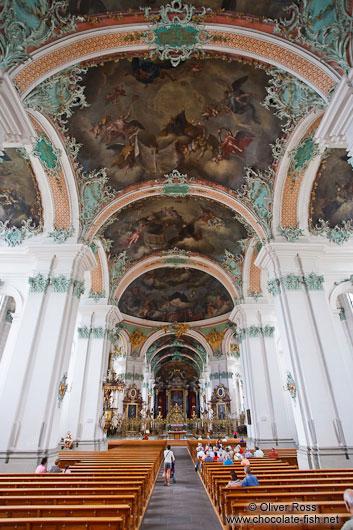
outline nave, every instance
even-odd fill
[[[245,473],[238,459],[231,466],[218,462],[205,462],[195,471],[197,440],[179,441],[172,447],[175,457],[175,480],[168,487],[164,487],[163,470],[163,454],[167,441],[114,441],[106,452],[60,451],[60,468],[69,466],[71,473],[15,474],[0,474],[0,527],[4,530],[36,530],[40,528],[47,530],[104,530],[108,528],[115,530],[189,529],[218,530],[253,529],[268,530],[289,528],[285,518],[295,517],[295,528],[305,530],[322,528],[339,529],[349,518],[343,499],[343,492],[353,484],[353,470],[344,469],[299,470],[296,463],[295,450],[278,449],[278,457],[269,457],[266,449],[264,456],[251,458],[252,473],[259,479],[259,486],[235,488],[227,487],[231,468],[242,481]],[[203,440],[204,445],[216,442]],[[227,440],[234,449],[233,440]]]

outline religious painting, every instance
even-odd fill
[[[226,405],[223,403],[217,403],[217,418],[222,420],[226,419]]]
[[[353,169],[347,160],[347,153],[345,149],[334,149],[322,162],[318,171],[313,188],[311,200],[311,212],[312,226],[316,225],[320,219],[326,220],[331,228],[342,223],[344,221],[353,220]]]
[[[268,0],[265,2],[262,0],[252,0],[250,3],[249,0],[193,0],[191,3],[186,0],[184,3],[190,4],[199,9],[203,7],[211,8],[214,11],[222,10],[237,12],[241,14],[253,15],[257,17],[265,17],[278,18],[285,15],[283,8],[293,3],[293,0]],[[159,0],[145,0],[143,1],[137,0],[69,0],[68,12],[74,15],[85,15],[102,14],[107,12],[126,11],[134,10],[139,11],[141,6],[146,7],[151,7],[152,10],[159,10],[161,5],[165,5],[170,2]]]
[[[222,261],[226,249],[236,255],[241,253],[239,240],[247,238],[247,232],[244,226],[234,218],[234,212],[218,203],[204,199],[189,197],[180,198],[160,197],[158,198],[141,200],[126,208],[119,213],[118,219],[108,226],[104,232],[104,237],[113,242],[110,251],[111,255],[117,255],[123,251],[127,251],[127,257],[132,261],[139,259],[153,252],[174,248],[205,254],[218,261]]]
[[[7,148],[0,157],[0,221],[4,222],[9,220],[9,225],[19,228],[22,226],[22,222],[31,219],[34,226],[39,226],[42,214],[42,210],[40,194],[30,162],[23,157],[15,148]]]
[[[181,389],[177,389],[179,390],[171,390],[170,397],[171,401],[171,405],[172,407],[176,405],[177,404],[182,410],[183,408],[183,390]]]
[[[112,189],[119,190],[148,181],[162,178],[176,168],[191,178],[206,180],[237,190],[244,182],[245,167],[251,166],[255,169],[266,170],[272,161],[272,145],[280,135],[280,120],[262,106],[266,93],[268,78],[264,70],[236,60],[224,61],[220,59],[194,60],[183,62],[175,68],[168,62],[151,61],[134,56],[131,60],[108,61],[103,65],[90,68],[83,78],[88,107],[76,110],[68,124],[68,131],[82,146],[77,157],[85,171],[106,167]]]
[[[137,417],[137,404],[128,404],[127,407],[127,417],[130,419],[136,419]]]
[[[144,274],[132,282],[123,294],[119,302],[119,309],[124,314],[153,321],[168,322],[185,322],[202,320],[216,317],[230,312],[233,308],[233,302],[228,292],[218,280],[204,272],[194,269],[165,267],[154,270]]]

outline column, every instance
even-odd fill
[[[301,468],[351,467],[353,456],[353,425],[351,419],[351,404],[353,400],[353,391],[351,376],[353,370],[352,359],[352,349],[339,324],[339,316],[334,314],[330,305],[330,298],[338,279],[351,272],[352,250],[341,250],[335,246],[311,241],[296,245],[294,250],[290,243],[273,243],[264,247],[258,257],[257,263],[269,273],[269,289],[273,296],[282,339],[288,376],[293,395],[292,402],[299,442],[298,461]]]
[[[261,303],[240,304],[234,311],[230,318],[238,324],[238,336],[245,386],[245,403],[247,411],[246,418],[248,425],[248,439],[251,444],[266,447],[277,445],[281,447],[295,447],[284,404],[284,393],[275,341],[275,319],[273,313],[273,309],[269,303]]]
[[[14,464],[24,459],[33,461],[33,467],[44,454],[50,455],[56,453],[60,437],[60,411],[61,398],[65,393],[65,377],[68,367],[75,320],[80,297],[84,289],[82,280],[84,271],[95,267],[95,261],[91,250],[84,245],[70,244],[61,247],[50,245],[22,249],[16,254],[11,254],[11,264],[6,263],[7,255],[1,255],[0,275],[13,283],[21,294],[23,302],[20,312],[16,311],[0,366],[0,399],[2,410],[0,441],[0,460]],[[28,277],[28,270],[33,271]]]
[[[71,386],[70,398],[66,401],[61,423],[63,432],[70,430],[73,438],[78,444],[80,450],[98,450],[106,446],[106,439],[100,423],[103,412],[103,382],[107,373],[111,340],[109,331],[121,320],[121,316],[117,309],[113,306],[86,301],[80,306],[76,326],[75,346],[70,367],[69,379]]]

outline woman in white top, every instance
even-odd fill
[[[172,463],[175,462],[175,458],[174,454],[171,450],[171,446],[169,444],[164,452],[164,472],[163,470],[164,483],[165,487],[170,485],[170,473],[171,471]]]

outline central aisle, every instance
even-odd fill
[[[221,530],[222,528],[212,505],[199,478],[198,473],[195,472],[193,463],[190,457],[186,447],[175,447],[171,446],[176,458],[176,473],[175,471],[176,484],[172,484],[168,487],[164,486],[164,482],[162,474],[163,470],[163,463],[158,477],[143,520],[140,530],[164,529],[173,530],[198,530],[201,528],[204,530]]]

